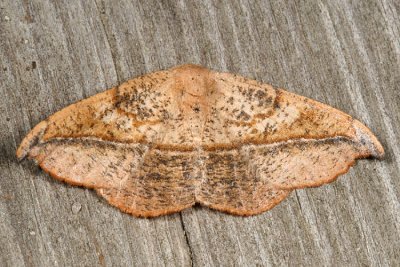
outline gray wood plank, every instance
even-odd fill
[[[150,265],[208,266],[257,265],[264,266],[289,265],[392,266],[400,264],[400,201],[400,136],[400,34],[400,4],[394,0],[338,1],[258,1],[246,0],[224,1],[101,1],[0,0],[0,95],[1,146],[0,157],[0,262],[6,266],[115,266]],[[232,216],[198,207],[173,215],[149,220],[131,217],[110,206],[91,191],[66,185],[53,180],[28,161],[18,163],[14,155],[16,148],[23,137],[34,125],[62,107],[141,74],[183,63],[197,63],[217,70],[234,72],[272,84],[334,106],[365,122],[379,137],[388,153],[384,161],[363,160],[334,183],[319,188],[298,190],[273,210],[260,215],[246,218]]]

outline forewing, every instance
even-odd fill
[[[17,151],[17,157],[24,158],[35,145],[47,142],[56,139],[87,138],[125,143],[136,143],[143,139],[145,135],[135,124],[135,117],[119,112],[115,107],[116,87],[73,104],[57,112],[35,126],[33,130],[25,137]]]

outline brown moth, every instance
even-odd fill
[[[180,211],[198,203],[217,210],[239,215],[253,215],[269,210],[283,200],[294,189],[319,186],[333,181],[341,174],[346,173],[356,159],[370,157],[382,158],[385,152],[378,140],[366,126],[341,111],[307,98],[252,80],[228,73],[218,73],[196,65],[185,65],[145,75],[128,81],[118,86],[66,107],[38,124],[24,139],[16,152],[19,160],[28,155],[38,163],[42,169],[58,180],[74,185],[92,188],[110,203],[125,212],[142,217],[152,217]]]

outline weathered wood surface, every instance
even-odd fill
[[[387,266],[400,264],[400,107],[400,6],[397,0],[337,1],[254,1],[248,0],[226,1],[98,1],[0,0],[0,128],[1,140],[0,163],[0,266],[149,266],[179,265],[183,266],[222,265]],[[315,189],[298,190],[273,210],[258,216],[245,218],[232,216],[198,207],[174,215],[151,219],[138,219],[122,213],[88,190],[69,186],[55,181],[29,161],[17,162],[14,152],[22,138],[34,125],[62,107],[141,74],[183,63],[198,63],[217,70],[234,72],[275,85],[337,107],[365,123],[378,135],[388,153],[383,161],[363,160],[334,183]]]

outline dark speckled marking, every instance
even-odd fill
[[[268,182],[261,180],[256,168],[250,162],[250,157],[247,149],[235,149],[221,152],[214,152],[208,153],[205,162],[205,175],[196,196],[197,201],[207,206],[221,210],[237,214],[250,214],[257,212],[265,211],[281,201],[290,191],[276,189],[272,188]]]
[[[143,163],[126,185],[125,190],[132,195],[127,202],[134,206],[136,210],[161,210],[183,205],[184,206],[194,204],[194,183],[190,178],[192,175],[195,161],[192,158],[192,153],[183,153],[167,152],[156,150],[151,150],[143,157]]]

